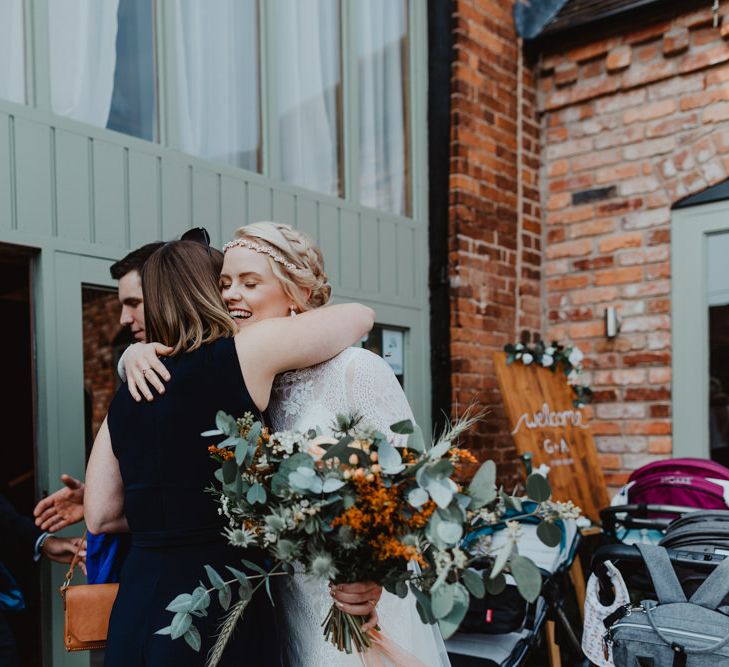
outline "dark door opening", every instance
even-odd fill
[[[36,498],[35,373],[33,358],[33,324],[31,292],[31,267],[32,253],[22,248],[0,244],[0,323],[0,349],[5,351],[3,367],[6,387],[3,392],[2,409],[3,450],[0,468],[0,492],[23,515],[31,517]],[[20,665],[38,667],[42,664],[40,641],[41,630],[40,567],[6,535],[1,538],[4,543],[0,558],[21,587],[27,608],[18,612],[6,612],[5,616],[14,635],[20,656]]]

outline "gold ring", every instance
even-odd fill
[[[143,369],[142,372],[144,376],[146,376],[146,372],[151,370],[152,369],[148,367],[148,368]]]
[[[376,600],[369,600],[368,602],[372,607],[376,606],[377,602]]]

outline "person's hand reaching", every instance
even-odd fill
[[[61,479],[64,487],[44,498],[36,506],[33,513],[36,525],[43,531],[54,532],[83,520],[84,483],[66,474],[62,474]]]

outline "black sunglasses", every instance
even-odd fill
[[[211,256],[210,243],[210,236],[207,230],[203,227],[198,227],[191,229],[181,235],[180,240],[188,241],[192,241],[203,244],[205,246],[209,256]]]

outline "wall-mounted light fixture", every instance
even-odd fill
[[[605,309],[604,320],[605,318],[605,335],[608,339],[612,339],[617,336],[620,329],[620,323],[619,323],[615,307],[610,306]]]

